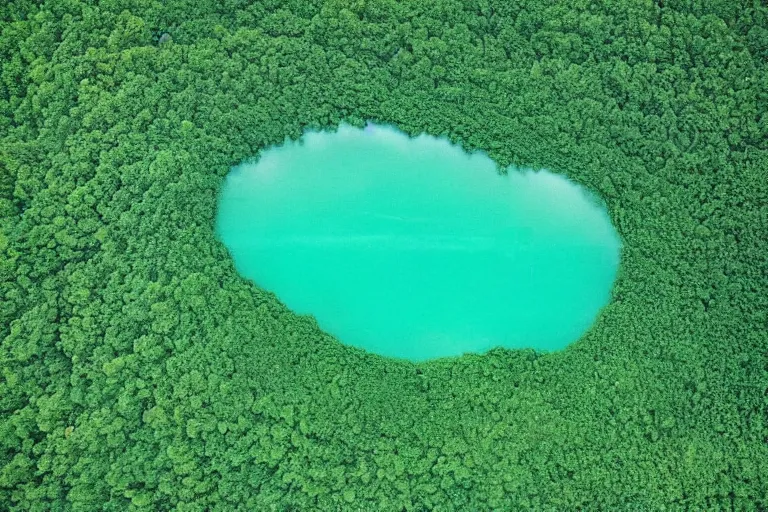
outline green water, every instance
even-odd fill
[[[383,355],[417,361],[486,350],[497,346],[555,351],[580,338],[606,303],[618,267],[620,242],[605,211],[578,186],[552,173],[512,170],[505,176],[499,175],[493,162],[482,153],[469,154],[445,140],[423,135],[412,139],[391,127],[369,125],[365,130],[343,125],[335,132],[308,132],[301,140],[265,150],[256,162],[233,167],[221,191],[216,229],[242,275],[277,295],[294,312],[314,315],[320,326],[343,342]]]

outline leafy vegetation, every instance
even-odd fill
[[[632,509],[765,510],[768,504],[768,8],[760,1],[647,0],[547,2],[532,0],[297,0],[249,2],[245,0],[8,0],[0,8],[0,509],[21,511],[390,510]],[[369,120],[396,124],[406,132],[445,135],[469,148],[485,150],[502,165],[548,167],[603,195],[624,245],[620,274],[610,303],[583,339],[558,354],[500,350],[416,366],[347,348],[322,332],[311,318],[293,315],[273,295],[240,278],[213,230],[217,192],[230,166],[310,127],[333,127],[343,120],[360,125]]]

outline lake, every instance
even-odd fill
[[[501,176],[495,163],[482,152],[468,152],[444,139],[426,135],[411,138],[393,127],[369,124],[364,129],[342,124],[336,131],[306,132],[301,139],[263,150],[257,158],[233,168],[225,180],[219,198],[216,229],[241,275],[270,291],[296,313],[314,315],[319,325],[341,342],[385,356],[420,361],[472,352],[481,353],[495,347],[560,350],[582,336],[608,301],[619,263],[620,240],[603,205],[591,194],[565,178],[547,171],[510,168]]]

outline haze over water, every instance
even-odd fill
[[[344,343],[383,355],[417,361],[486,350],[497,346],[555,351],[580,338],[607,302],[619,262],[620,241],[604,209],[574,183],[546,171],[520,171],[511,167],[506,177],[498,174],[495,163],[482,153],[469,153],[443,139],[422,135],[413,139],[391,127],[370,125],[364,130],[341,124],[337,132],[308,132],[300,140],[264,150],[256,162],[233,167],[220,194],[217,230],[241,274],[274,293],[296,313],[313,315],[321,327]]]

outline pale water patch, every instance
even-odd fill
[[[344,343],[384,355],[417,361],[484,351],[496,346],[552,351],[579,339],[608,300],[619,262],[620,241],[605,211],[580,186],[547,171],[508,169],[508,175],[498,175],[496,164],[483,153],[469,153],[445,140],[426,135],[410,138],[393,127],[369,125],[364,130],[342,124],[336,132],[308,132],[299,140],[265,150],[256,161],[235,167],[226,178],[220,198],[216,230],[233,257],[239,273],[275,294],[296,313],[314,315],[320,326]]]

